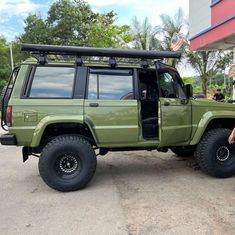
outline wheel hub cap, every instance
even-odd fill
[[[78,163],[77,159],[73,156],[69,155],[67,155],[63,156],[60,160],[59,165],[61,171],[67,174],[68,174],[72,173],[76,171],[78,167]]]
[[[216,157],[219,161],[224,162],[230,158],[230,152],[229,148],[225,146],[221,146],[217,151],[216,153]]]

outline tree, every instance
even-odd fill
[[[170,51],[171,49],[171,42],[174,35],[175,34],[180,34],[185,36],[186,39],[186,36],[184,30],[186,26],[186,22],[184,16],[183,10],[180,7],[174,16],[174,17],[168,16],[170,15],[164,14],[160,15],[161,21],[162,22],[161,27],[161,32],[163,36],[163,39],[161,43],[161,46],[163,50],[167,50]]]
[[[98,14],[96,19],[94,23],[92,24],[87,32],[87,43],[85,43],[89,46],[104,47],[127,47],[127,44],[132,40],[132,36],[130,34],[130,27],[126,25],[120,26],[118,26],[114,24],[116,15],[117,14],[112,11],[105,14]]]
[[[50,32],[52,31],[51,29],[45,21],[41,18],[40,13],[39,15],[33,14],[28,14],[30,15],[26,18],[25,23],[24,33],[17,38],[20,41],[24,43],[44,44],[51,44],[53,41],[52,33]]]
[[[58,0],[53,3],[49,9],[47,17],[45,20],[41,18],[40,14],[36,15],[30,15],[26,18],[25,23],[26,25],[23,34],[18,38],[20,42],[29,43],[49,44],[66,45],[86,46],[109,47],[126,47],[127,43],[131,41],[131,38],[128,25],[120,26],[115,25],[116,15],[113,11],[102,14],[93,12],[89,4],[82,0]]]
[[[91,24],[93,24],[97,17],[97,15],[91,9],[90,5],[85,2],[86,1],[80,0],[58,0],[53,3],[50,8],[48,12],[47,22],[49,27],[52,29],[52,32],[54,43],[55,44],[70,45],[68,44],[78,45],[82,45],[86,44],[87,36],[87,30],[89,30]]]
[[[161,34],[163,38],[161,41],[161,50],[164,50],[171,51],[171,47],[172,39],[175,34],[182,35],[186,40],[188,33],[187,22],[185,19],[183,11],[180,7],[173,17],[172,17],[166,14],[163,14],[160,16],[162,24],[161,25]],[[183,55],[182,58],[185,56],[186,50],[188,47],[188,43],[185,39],[185,41],[181,49]],[[172,65],[172,66],[176,66],[176,64],[181,60],[169,59],[168,58],[168,63]]]
[[[207,96],[208,82],[208,81],[218,73],[223,71],[229,64],[232,60],[231,57],[231,53],[227,53],[220,51],[200,51],[198,52],[189,52],[188,55],[188,60],[189,62],[195,70],[200,76],[202,84],[202,90],[204,95]]]
[[[135,49],[146,50],[155,50],[159,48],[159,40],[157,39],[157,35],[158,35],[160,31],[160,27],[158,26],[153,27],[149,22],[148,18],[146,17],[142,23],[139,21],[138,20],[136,16],[135,16],[132,23],[131,32],[133,36],[133,40],[134,46]]]
[[[5,38],[4,37],[0,37],[0,62],[1,60],[0,67],[0,78],[1,80],[5,80],[7,79],[9,75],[11,70],[10,63],[10,54],[9,47]]]
[[[4,37],[0,37],[0,92],[5,85],[6,85],[8,77],[9,77],[11,71],[9,55],[9,47],[5,38]]]

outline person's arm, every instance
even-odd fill
[[[235,128],[234,128],[230,135],[228,139],[229,144],[234,144],[235,142]]]

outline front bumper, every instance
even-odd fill
[[[16,145],[17,143],[15,135],[9,134],[2,134],[0,137],[0,143],[3,145]]]

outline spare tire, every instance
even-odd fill
[[[11,86],[7,87],[9,86],[4,86],[1,92],[1,105],[0,110],[3,111],[2,108],[3,106],[4,108],[4,112],[6,108],[11,94],[12,87]],[[5,94],[5,98],[4,96]]]

